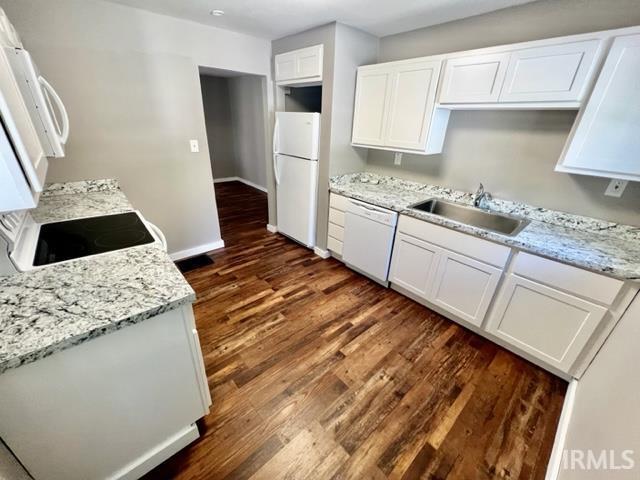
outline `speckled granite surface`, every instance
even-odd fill
[[[539,255],[620,279],[640,280],[640,228],[526,205],[499,199],[492,199],[489,206],[493,210],[526,218],[532,222],[517,235],[512,237],[457,222],[435,215],[408,208],[412,204],[432,198],[439,198],[468,205],[472,204],[472,193],[465,192],[367,173],[355,173],[330,178],[330,191],[397,211],[404,214]]]
[[[141,321],[195,300],[195,293],[164,251],[155,245],[147,245],[50,266],[29,272],[0,278],[0,373],[23,364],[29,363],[90,339]],[[65,192],[42,195],[39,207],[31,214],[40,222],[54,221],[133,210],[115,181],[105,181],[100,189],[95,189],[96,182],[75,182],[72,189],[54,186],[56,192]]]

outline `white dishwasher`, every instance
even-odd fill
[[[342,258],[346,265],[382,284],[388,285],[388,274],[398,215],[396,212],[353,199],[349,199],[345,211],[344,233]]]

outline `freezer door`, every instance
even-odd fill
[[[279,232],[310,248],[315,246],[316,224],[317,188],[317,162],[284,155],[276,155],[276,168],[279,181],[277,185],[277,226]]]
[[[277,131],[274,136],[274,152],[280,154],[316,160],[318,159],[319,132],[320,130],[320,113],[284,112],[276,112],[276,127]]]

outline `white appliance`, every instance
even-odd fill
[[[69,122],[64,105],[49,83],[40,75],[29,54],[23,47],[17,34],[1,8],[0,10],[0,213],[33,208],[37,205],[39,195],[43,188],[48,166],[47,157],[57,157],[64,156],[64,147],[69,135]],[[60,117],[59,121],[56,112]]]
[[[0,276],[44,268],[50,265],[70,262],[79,259],[106,254],[115,251],[152,244],[159,245],[166,253],[167,245],[165,236],[159,228],[144,218],[140,211],[133,211],[63,220],[58,222],[37,223],[27,211],[0,214]],[[48,249],[63,248],[63,252],[69,256],[42,263],[38,262],[40,244],[44,244]],[[61,225],[94,220],[92,227],[80,227],[80,232],[65,232]],[[126,215],[135,216],[140,222],[126,220],[124,226],[110,223],[109,219]],[[57,240],[50,235],[41,240],[43,227],[53,226],[59,231]],[[135,242],[138,234],[148,235],[148,240],[141,242]],[[95,243],[104,248],[91,251],[87,242]],[[101,231],[94,221],[106,222]],[[122,232],[122,237],[118,239],[118,231]]]
[[[398,215],[396,212],[355,200],[349,199],[345,212],[344,239],[342,258],[346,265],[384,285],[388,285],[388,275]]]
[[[277,112],[273,140],[273,164],[277,195],[277,227],[279,232],[310,248],[315,247],[318,171],[318,153],[320,126],[320,113],[286,112]]]

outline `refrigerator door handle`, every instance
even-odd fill
[[[278,133],[279,123],[277,115],[276,116],[273,137],[273,164],[274,176],[276,185],[280,185],[279,171],[278,173],[277,161],[278,143],[279,137]]]

